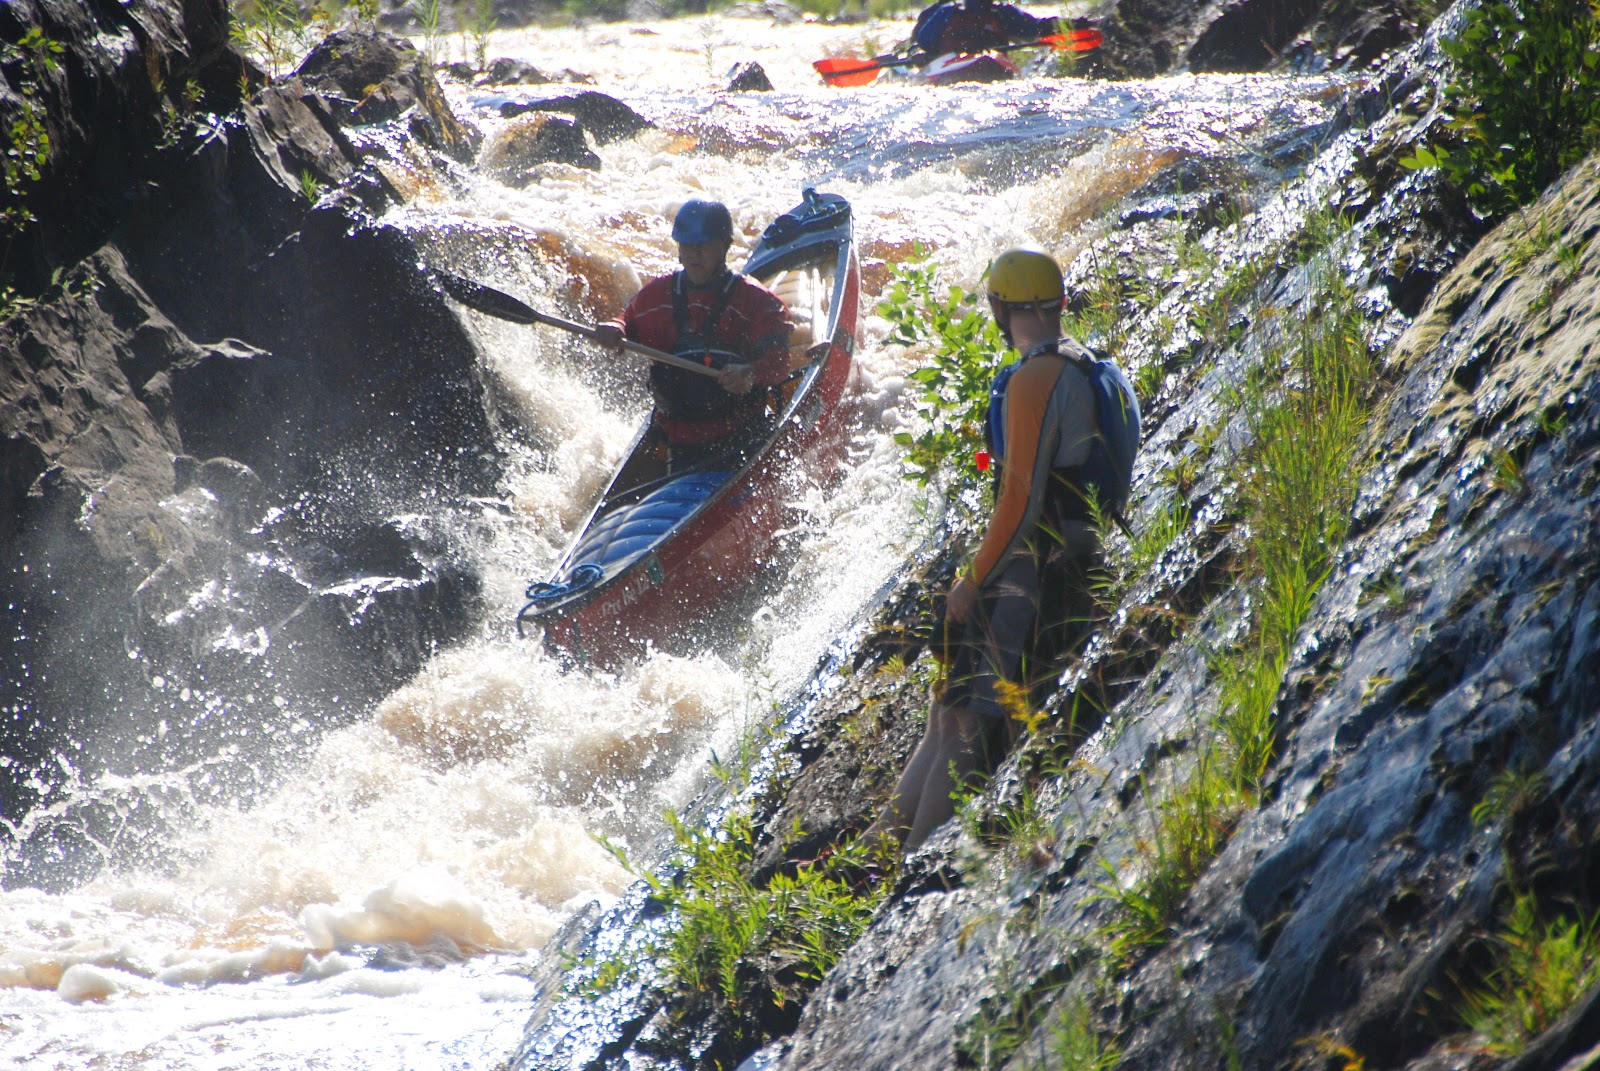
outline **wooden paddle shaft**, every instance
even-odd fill
[[[714,378],[720,376],[720,370],[712,368],[695,361],[662,351],[624,338],[621,342],[622,348],[655,361]],[[539,322],[594,340],[597,334],[593,327],[532,309],[534,316]]]
[[[444,292],[467,306],[496,317],[524,324],[536,323],[551,326],[594,340],[597,333],[593,327],[542,312],[507,294],[478,282],[445,271],[433,271],[433,276]],[[720,371],[692,360],[664,352],[623,338],[622,348],[656,361],[712,378],[720,376]]]

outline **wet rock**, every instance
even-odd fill
[[[250,185],[249,194],[271,208],[271,220],[280,227],[290,227],[303,209],[308,179],[322,188],[334,188],[353,179],[361,165],[360,155],[346,136],[326,99],[277,83],[262,90],[243,110],[241,117],[244,147],[253,153],[255,167],[240,177]],[[224,143],[219,139],[201,151],[217,151]]]
[[[260,524],[269,502],[264,482],[250,467],[232,458],[216,456],[204,461],[182,455],[174,459],[175,488],[179,493],[194,488],[201,488],[211,495],[227,515],[236,521],[236,535]]]
[[[435,75],[422,54],[406,40],[387,33],[349,30],[333,33],[312,49],[295,72],[295,79],[305,87],[326,97],[337,108],[336,113],[347,125],[391,122],[411,111],[411,131],[421,142],[462,162],[470,161],[481,141],[481,134],[455,117],[444,98]]]
[[[479,163],[479,169],[512,186],[520,187],[536,181],[539,164],[560,163],[599,171],[601,159],[589,148],[582,129],[576,120],[553,114],[533,114],[517,118],[489,142]]]
[[[727,87],[729,91],[737,92],[756,91],[772,91],[774,87],[759,62],[751,61],[734,67]]]
[[[390,34],[345,30],[331,34],[308,53],[293,75],[307,88],[346,103],[349,117],[354,122],[376,123],[392,120],[422,99],[418,75],[421,54],[410,42]]]
[[[242,777],[272,777],[290,710],[313,711],[329,725],[359,714],[457,630],[476,597],[476,579],[462,571],[435,534],[391,520],[424,495],[492,490],[497,462],[492,411],[473,344],[453,311],[424,282],[410,238],[369,221],[389,199],[344,126],[359,105],[333,71],[353,82],[398,69],[396,86],[411,87],[403,48],[369,69],[359,49],[302,79],[273,84],[241,103],[237,84],[253,72],[220,37],[183,37],[228,23],[221,3],[152,1],[87,16],[82,4],[9,4],[0,23],[9,40],[20,34],[13,17],[32,17],[67,48],[60,66],[74,76],[42,97],[61,145],[33,207],[41,222],[9,252],[29,297],[0,328],[0,601],[14,630],[0,649],[0,706],[18,713],[0,728],[0,801],[7,816],[25,814],[46,782],[29,780],[58,748],[70,748],[83,772],[148,760],[149,771],[212,754],[239,732],[265,748]],[[177,130],[175,151],[157,152],[165,103],[152,91],[151,67],[217,84],[206,105],[232,111],[225,122]],[[49,859],[13,859],[15,880],[50,882],[98,859],[90,829],[80,845],[52,849]],[[225,713],[207,706],[214,690],[234,689]],[[427,113],[431,76],[408,114]],[[70,206],[52,201],[58,187],[72,190]]]
[[[1122,0],[1116,6],[1115,17],[1098,22],[1106,39],[1095,55],[1103,73],[1114,76],[1144,78],[1186,69],[1198,72],[1247,72],[1295,69],[1303,72],[1332,66],[1367,65],[1422,36],[1414,17],[1398,3],[1386,3],[1352,14],[1309,0],[1250,0],[1224,5],[1196,5],[1177,0]]]
[[[4,269],[12,286],[25,296],[43,292],[56,268],[93,254],[124,209],[128,190],[155,180],[160,170],[163,113],[168,105],[180,116],[189,108],[178,97],[191,80],[200,91],[201,108],[223,115],[265,79],[258,66],[235,50],[229,39],[230,14],[225,0],[198,0],[112,5],[103,9],[71,0],[9,0],[0,10],[0,44],[15,45],[30,28],[62,46],[64,62],[30,75],[51,143],[41,179],[20,193],[36,221],[8,239]],[[0,125],[8,131],[21,113],[11,79],[23,76],[20,67],[7,59],[7,77],[0,80]]]
[[[1180,0],[1119,0],[1115,20],[1105,20],[1097,24],[1104,36],[1097,58],[1101,73],[1107,77],[1148,78],[1174,70],[1185,43],[1182,32],[1192,17],[1192,6]]]
[[[742,0],[723,9],[723,14],[728,17],[769,20],[778,25],[785,25],[805,20],[805,12],[798,7],[784,0]]]
[[[1248,0],[1222,10],[1202,27],[1185,57],[1188,68],[1198,72],[1246,72],[1289,68],[1308,73],[1327,68],[1368,67],[1421,36],[1414,18],[1396,6],[1380,5],[1341,17],[1331,15],[1323,5],[1305,0]]]
[[[474,79],[476,85],[545,84],[558,80],[538,70],[531,64],[521,60],[504,57],[500,57],[493,60],[486,71]]]
[[[510,118],[530,112],[554,112],[571,116],[601,144],[631,137],[643,130],[651,128],[653,124],[624,103],[615,98],[596,91],[582,91],[534,101],[504,103],[499,109],[502,117]]]
[[[1225,9],[1203,27],[1186,54],[1187,67],[1198,72],[1248,72],[1268,69],[1289,47],[1316,11],[1318,6],[1308,0],[1245,0]]]

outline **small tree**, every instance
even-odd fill
[[[1477,207],[1491,215],[1501,215],[1535,199],[1548,185],[1600,143],[1600,0],[1489,0],[1467,13],[1461,35],[1440,42],[1457,67],[1457,76],[1445,91],[1453,115],[1446,136],[1401,162],[1410,168],[1438,167],[1459,184]]]

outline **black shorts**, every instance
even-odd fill
[[[965,707],[988,718],[1008,722],[1013,714],[1026,713],[1004,699],[999,686],[1002,679],[1025,688],[1019,700],[1029,710],[1042,698],[1033,694],[1037,685],[1054,678],[1057,662],[1066,654],[1077,649],[1089,635],[1097,612],[1088,582],[1095,558],[1053,559],[1045,566],[1043,581],[1034,555],[1018,554],[984,589],[979,609],[953,639],[955,650],[948,668],[948,683],[943,698],[945,705]]]
[[[1038,572],[1032,554],[1020,554],[984,587],[979,608],[962,627],[950,665],[943,700],[947,706],[967,708],[986,717],[1005,721],[1010,715],[998,688],[1000,680],[1022,683],[1024,659],[1030,651],[1039,605]]]

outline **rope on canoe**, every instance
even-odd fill
[[[535,582],[526,589],[525,596],[530,602],[523,612],[541,603],[549,602],[586,588],[600,579],[604,574],[604,568],[593,562],[581,564],[574,568],[566,582],[550,581]]]

